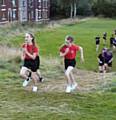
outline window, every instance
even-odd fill
[[[44,9],[43,10],[43,16],[42,14],[43,18],[43,19],[47,19],[48,17],[48,10]]]
[[[6,13],[4,11],[2,14],[2,20],[6,20]]]
[[[48,1],[47,0],[43,0],[43,8],[47,8],[48,6]]]
[[[34,13],[35,12],[31,11],[31,18],[34,19]]]
[[[40,10],[38,10],[38,18],[41,19],[42,17],[42,11]]]
[[[43,7],[41,5],[41,0],[38,0],[38,8],[39,8]]]
[[[11,2],[13,7],[16,7],[16,0],[12,0]]]
[[[35,12],[31,11],[29,13],[29,20],[34,20],[34,13]]]
[[[33,0],[29,0],[29,7],[32,8],[33,8]]]
[[[26,6],[26,2],[24,0],[22,3],[23,8],[24,7]]]
[[[0,0],[0,5],[5,5],[5,0]]]
[[[13,20],[16,20],[16,9],[14,9],[13,8],[12,13]]]

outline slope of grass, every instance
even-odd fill
[[[8,37],[7,36],[6,34],[5,39],[2,38],[2,42],[4,43],[6,42],[7,44],[16,46],[19,48],[23,42],[24,38],[24,33],[27,31],[31,31],[34,33],[35,33],[37,43],[40,48],[40,55],[45,56],[59,57],[59,48],[62,43],[64,43],[64,39],[66,35],[70,34],[70,35],[74,36],[75,40],[75,43],[82,46],[84,49],[85,63],[83,64],[80,63],[78,59],[79,59],[79,55],[78,53],[77,59],[78,63],[78,67],[84,69],[92,70],[96,71],[98,69],[97,60],[97,56],[101,49],[104,47],[102,37],[103,32],[106,31],[108,34],[107,46],[109,49],[109,39],[114,29],[115,29],[116,21],[111,19],[102,19],[92,18],[94,19],[89,19],[85,21],[81,21],[74,24],[62,25],[64,26],[53,28],[42,28],[38,26],[34,26],[34,28],[29,28],[31,27],[24,26],[24,28],[19,26],[19,32],[16,27],[14,32],[14,34],[12,30],[10,35],[12,37]],[[95,52],[95,37],[96,35],[100,35],[101,39],[100,49],[98,53]],[[116,69],[116,53],[114,53],[113,70],[114,72]],[[18,32],[18,33],[16,32],[17,30]],[[91,63],[93,64],[90,64]]]

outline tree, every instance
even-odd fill
[[[60,0],[62,1],[62,5],[66,7],[64,8],[68,7],[66,8],[71,8],[69,9],[68,10],[70,14],[70,18],[75,18],[77,15],[77,7],[79,0]]]

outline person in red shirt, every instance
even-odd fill
[[[76,60],[75,60],[77,52],[80,51],[81,55],[81,60],[84,61],[83,50],[84,49],[80,46],[73,44],[74,39],[72,39],[74,38],[70,36],[66,36],[65,40],[65,44],[61,46],[60,51],[60,56],[63,57],[64,57],[65,72],[65,75],[67,79],[67,82],[66,93],[70,93],[72,91],[77,88],[77,84],[75,80],[74,79],[72,70],[73,70],[76,64]]]
[[[31,89],[35,92],[37,91],[37,87],[38,79],[37,71],[39,68],[40,62],[38,52],[39,51],[36,45],[35,46],[35,41],[34,36],[30,33],[26,33],[25,36],[25,42],[22,47],[22,53],[21,58],[24,62],[24,63],[20,71],[21,78],[22,77],[26,79],[23,83],[23,85],[24,87],[28,85],[29,79],[31,77],[33,81],[34,85],[33,84],[33,89]]]

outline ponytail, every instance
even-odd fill
[[[34,38],[33,34],[29,33],[29,34],[32,38],[32,42],[35,47],[35,36]]]

